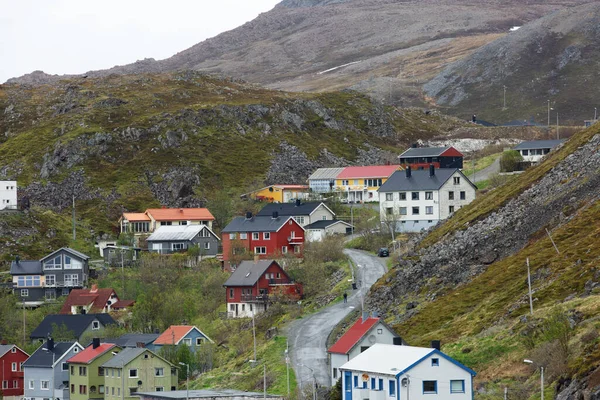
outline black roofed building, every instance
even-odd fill
[[[322,202],[302,202],[298,200],[296,202],[290,203],[274,203],[268,204],[257,213],[257,216],[264,216],[271,217],[275,213],[282,217],[293,217],[299,225],[303,227],[317,221],[326,220],[335,220],[335,213]]]
[[[112,317],[108,314],[58,314],[46,316],[42,322],[35,328],[30,337],[33,342],[39,341],[43,341],[57,331],[63,335],[67,335],[74,340],[81,342],[89,336],[100,334],[106,326],[111,325],[116,323]]]
[[[116,339],[110,340],[110,342],[114,343],[119,346],[124,348],[129,347],[147,347],[153,343],[161,334],[155,333],[149,333],[151,334],[143,333],[128,333],[123,335]]]
[[[432,227],[440,221],[449,217],[457,210],[473,201],[476,195],[476,186],[458,169],[437,169],[431,166],[427,169],[414,171],[410,168],[394,173],[380,189],[380,216],[382,223],[392,225],[396,232],[417,232]]]
[[[398,157],[401,165],[405,168],[409,166],[414,170],[423,169],[427,169],[433,164],[435,168],[463,168],[463,154],[450,145],[446,147],[413,147],[405,151]]]

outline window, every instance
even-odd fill
[[[455,207],[453,206],[449,206],[449,213],[452,213],[450,214],[454,213],[455,209]]]
[[[73,393],[75,393],[75,385],[73,384],[71,384],[70,392]]]
[[[356,179],[354,180],[353,181],[354,186],[355,185],[359,185],[359,181],[360,180]]]
[[[120,378],[121,376],[121,369],[117,369],[116,372],[117,370],[117,377]],[[114,374],[114,369],[113,372]]]
[[[525,156],[529,155],[529,151],[527,150],[522,150],[522,155]]]
[[[407,207],[400,207],[399,210],[400,215],[407,215]]]
[[[347,378],[344,378],[344,385],[345,391],[350,392],[352,388],[351,387],[351,381],[348,376]]]
[[[78,284],[79,278],[77,274],[65,274],[64,277],[65,282],[65,286],[77,286]]]
[[[430,215],[433,214],[433,206],[426,206],[426,214]]]
[[[67,363],[65,362],[64,361],[61,365],[62,369],[62,371],[68,371],[69,369],[69,367]]]
[[[327,220],[327,216],[325,215],[323,215],[322,218],[322,220],[326,221]]]
[[[231,240],[235,240],[237,235],[235,234],[237,233],[230,233],[229,235],[229,239]]]
[[[184,340],[184,344],[188,346],[191,346],[192,344],[192,339],[190,338],[185,338]]]
[[[361,352],[361,353],[367,350],[370,346],[361,346],[360,350]]]
[[[172,250],[174,251],[178,251],[186,249],[184,243],[172,243]]]
[[[460,200],[466,200],[466,192],[464,191],[460,191]]]
[[[229,290],[229,296],[230,298],[234,298],[234,290],[235,289],[231,288]]]
[[[354,387],[358,387],[358,376],[354,376],[354,380],[353,378],[354,382],[352,383],[354,383]]]
[[[301,252],[301,246],[299,245],[294,245],[294,253],[298,254],[299,253]]]
[[[100,394],[104,394],[105,390],[105,389],[104,385],[99,385],[98,390],[98,391]]]
[[[386,210],[386,215],[392,215],[393,213],[393,207],[388,207],[384,210]]]
[[[55,286],[56,284],[56,282],[55,275],[46,275],[45,284],[47,286]]]
[[[4,389],[8,389],[8,382],[7,380],[3,380],[2,383],[2,388]]]
[[[56,292],[53,290],[55,289],[47,289],[45,292],[45,299],[49,301],[57,299],[56,298]]]
[[[287,254],[288,251],[288,247],[286,246],[282,246],[281,252],[283,253],[281,254]]]
[[[98,367],[98,376],[104,376],[104,368],[102,367]]]
[[[399,192],[399,200],[406,200],[406,192]]]
[[[137,369],[129,369],[129,377],[132,378],[136,378],[138,377],[137,372],[138,372]]]
[[[202,345],[203,339],[199,337],[197,338],[196,339],[196,346],[198,346]]]
[[[17,388],[19,387],[18,382],[17,380],[13,380],[13,388]]]
[[[115,390],[114,389],[116,388],[112,387],[111,388],[111,395],[115,396],[113,395],[115,395]]]
[[[304,216],[296,216],[292,218],[301,225],[304,225],[305,221],[305,220]]]
[[[349,181],[347,180],[342,180],[342,184],[343,186],[347,186],[349,185]]]
[[[70,373],[71,375],[75,375],[75,368],[76,367],[72,366],[70,368]]]
[[[187,221],[180,221],[180,225],[187,225],[188,224]]]
[[[383,334],[383,329],[382,328],[378,328],[377,330],[377,334]]]
[[[61,269],[62,267],[61,256],[58,256],[54,258],[44,262],[44,268],[45,270],[50,269]]]
[[[276,278],[279,279],[281,278],[281,274],[278,272],[277,271]]]
[[[257,232],[253,232],[252,235],[252,239],[255,240],[259,240],[259,233]]]
[[[85,385],[79,385],[79,394],[86,394],[87,392],[87,386]]]
[[[90,386],[90,393],[96,393],[96,387],[94,386]]]
[[[433,192],[425,192],[425,200],[433,200]]]
[[[460,177],[454,177],[453,180],[454,185],[459,185],[460,183]]]
[[[270,240],[270,232],[263,232],[263,239],[266,240]]]
[[[380,378],[378,381],[378,390],[383,391],[383,379]]]
[[[164,387],[155,387],[155,391],[160,392],[164,391]]]
[[[29,380],[29,389],[32,389],[33,391],[34,387],[34,380]]]
[[[419,200],[419,192],[412,192],[411,195],[411,199],[414,200]]]
[[[41,286],[40,281],[40,276],[19,276],[17,280],[17,286],[20,287],[39,287]]]
[[[391,397],[395,396],[395,381],[391,380],[389,380],[389,396]]]
[[[437,381],[423,381],[423,393],[426,394],[437,394]]]
[[[247,233],[240,233],[240,239],[242,240],[246,240],[248,237]]]
[[[172,221],[161,221],[160,224],[162,226],[170,226],[172,225]]]
[[[376,380],[375,378],[371,378],[371,389],[374,390],[376,389]]]
[[[92,330],[98,330],[100,329],[100,325],[99,321],[93,321],[92,324]]]
[[[210,250],[210,242],[205,242],[204,245],[204,249],[206,250]]]
[[[11,353],[16,353],[16,347],[12,347],[11,349]]]
[[[254,249],[254,253],[257,254],[266,254],[266,247],[262,246],[258,247],[255,247]]]
[[[11,371],[16,372],[17,370],[17,363],[15,362],[14,361],[11,365]]]
[[[338,378],[337,377],[337,368],[333,368],[333,372],[332,374],[334,379]]]
[[[79,369],[79,376],[86,376],[87,374],[87,367],[83,366],[80,366]]]
[[[448,199],[450,200],[454,200],[454,193],[453,191],[449,191],[448,194]]]
[[[160,377],[164,376],[164,370],[161,366],[161,368],[155,368],[155,375],[156,377]]]
[[[419,207],[412,207],[412,215],[419,215],[420,209],[419,211]]]
[[[453,393],[465,393],[465,381],[463,380],[451,380],[450,383],[450,392]]]
[[[439,366],[439,359],[437,358],[432,358],[431,361],[431,365],[434,366]]]
[[[235,305],[234,304],[230,304],[230,311],[234,311],[235,309]]]
[[[41,389],[44,390],[49,390],[49,381],[47,380],[41,380]]]
[[[386,193],[385,198],[386,201],[392,201],[393,199],[393,193]]]

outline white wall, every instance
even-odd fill
[[[450,216],[449,207],[454,206],[455,213],[459,209],[475,200],[476,191],[463,175],[457,171],[450,178],[441,188],[439,194],[440,200],[439,205],[440,209],[439,211],[440,219],[445,219]],[[466,200],[460,200],[460,194],[461,190],[465,192]],[[454,200],[449,200],[449,192],[454,192]],[[454,184],[454,179],[455,177],[459,178],[460,182],[459,184]]]
[[[17,181],[0,181],[0,210],[7,208],[12,209],[17,209]]]
[[[260,313],[265,311],[264,303],[227,303],[227,311],[229,316],[235,318],[251,318],[253,314],[256,315]],[[238,313],[236,317],[235,308],[236,304],[238,308]],[[233,305],[233,311],[231,306]]]

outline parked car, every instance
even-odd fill
[[[377,253],[378,256],[381,257],[387,257],[389,256],[389,252],[388,248],[380,248]]]

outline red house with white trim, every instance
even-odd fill
[[[432,163],[436,169],[445,168],[463,168],[463,154],[450,145],[446,147],[414,147],[407,150],[399,156],[400,164],[405,168],[409,166],[414,170],[423,169],[428,169]]]
[[[295,283],[279,263],[274,260],[257,260],[251,261],[245,260],[240,263],[224,285],[226,289],[226,299],[228,315],[232,317],[248,317],[267,310],[270,304],[275,301],[298,300],[303,297],[303,288],[301,284]]]
[[[4,397],[13,396],[23,396],[24,392],[24,374],[22,364],[29,358],[28,354],[15,345],[9,344],[0,344],[0,382],[1,380],[0,392]]]
[[[305,229],[291,217],[280,217],[276,211],[270,216],[254,216],[248,212],[245,217],[235,217],[222,231],[222,240],[224,268],[230,270],[235,270],[235,261],[231,261],[235,251],[245,251],[253,254],[261,259],[272,258],[287,254],[293,254],[301,258],[305,239]]]

